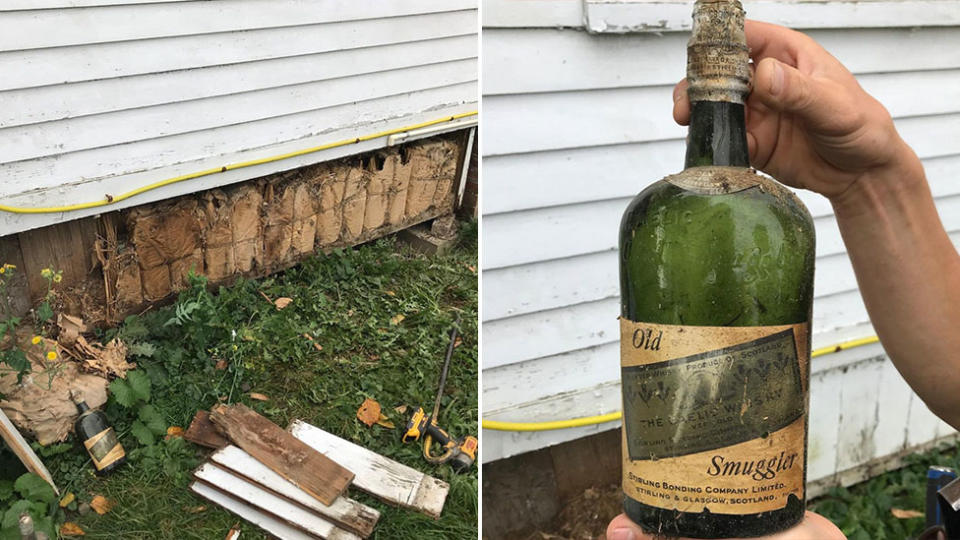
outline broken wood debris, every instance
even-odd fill
[[[315,450],[254,411],[241,404],[229,406],[220,405],[211,410],[210,419],[230,440],[272,470],[326,505],[332,504],[346,489],[354,477],[353,473],[325,455]]]
[[[201,446],[214,449],[219,449],[228,445],[230,441],[221,434],[210,420],[208,411],[200,410],[196,414],[187,430],[183,436],[186,440]]]
[[[0,409],[0,437],[21,461],[28,471],[38,475],[50,484],[56,494],[60,494],[59,490],[49,472],[45,466],[3,411],[4,410]]]
[[[200,466],[194,473],[194,477],[199,481],[249,505],[268,513],[307,533],[323,538],[359,540],[360,537],[335,525],[313,512],[267,490],[212,463],[207,463]]]
[[[316,500],[236,446],[229,445],[211,455],[210,461],[217,466],[258,485],[258,486],[314,512],[324,518],[363,537],[371,535],[380,515],[378,511],[351,499],[341,496],[331,505],[325,505]]]
[[[416,510],[439,520],[450,487],[449,484],[355,444],[340,438],[312,425],[296,419],[288,429],[296,438],[325,455],[334,456],[340,464],[354,472],[353,486],[389,503]]]

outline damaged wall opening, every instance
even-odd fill
[[[0,238],[0,260],[23,268],[8,288],[14,312],[25,313],[48,291],[40,273],[43,268],[63,269],[63,286],[57,300],[62,312],[81,317],[91,325],[110,325],[148,307],[171,299],[187,286],[190,271],[207,277],[211,285],[228,284],[240,277],[262,277],[290,267],[315,252],[360,244],[453,212],[456,205],[457,184],[464,159],[465,132],[457,132],[367,154],[325,162],[232,185]]]

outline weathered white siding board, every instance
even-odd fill
[[[10,162],[26,160],[158,138],[316,111],[339,111],[331,115],[317,118],[318,126],[343,126],[354,120],[357,103],[476,81],[476,59],[467,59],[321,81],[135,109],[5,129],[0,134],[0,155]]]
[[[0,92],[0,127],[9,127],[151,106],[288,86],[459,60],[475,61],[477,49],[476,35],[467,35],[331,52],[194,69],[30,88]],[[103,95],[113,96],[111,100],[102,100]]]
[[[483,260],[484,418],[507,421],[547,421],[601,414],[619,409],[617,227],[624,207],[649,182],[682,167],[685,130],[674,125],[670,114],[672,85],[684,75],[686,33],[599,35],[560,27],[583,28],[583,2],[559,0],[487,0],[484,5],[484,113]],[[807,17],[808,32],[854,71],[862,85],[886,105],[903,136],[922,157],[941,216],[955,243],[960,244],[960,187],[954,174],[960,163],[960,27],[948,15],[936,21],[921,13],[882,19],[882,12],[904,14],[920,2],[860,2],[873,28],[849,28],[851,15],[839,9],[824,29],[807,16],[827,5],[792,4],[784,15]],[[852,471],[866,460],[887,456],[953,433],[912,393],[877,344],[814,359],[811,404],[810,479],[853,481]],[[799,193],[814,216],[819,240],[812,341],[815,348],[873,334],[830,204],[820,195]],[[599,426],[535,433],[484,432],[484,462],[567,441],[618,426],[617,421]],[[942,85],[944,96],[915,99]]]
[[[326,0],[319,2],[312,0],[233,0],[229,1],[194,1],[171,7],[163,4],[106,6],[91,8],[10,12],[0,17],[0,51],[23,50],[171,37],[324,24],[419,15],[436,12],[473,11],[476,6],[475,0],[418,0],[414,2],[382,2],[378,0]]]
[[[465,11],[424,15],[419,17],[372,20],[312,26],[261,30],[112,43],[0,53],[0,69],[4,76],[0,81],[0,90],[4,90],[215,66],[302,55],[462,35],[476,35],[475,14]]]
[[[876,26],[881,27],[929,27],[957,25],[960,15],[950,9],[950,2],[938,0],[875,0],[868,2],[847,2],[843,0],[802,2],[787,2],[775,0],[747,0],[743,2],[748,13],[761,20],[776,20],[789,26],[805,28]],[[517,28],[556,27],[561,28],[584,28],[587,2],[583,0],[484,0],[483,23],[484,27]],[[631,3],[648,6],[651,21],[639,21],[645,31],[658,32],[682,30],[682,18],[689,19],[690,7],[676,7],[683,0],[632,0]],[[677,25],[660,24],[665,14],[669,14]]]
[[[17,1],[0,6],[0,135],[0,203],[23,206],[57,206],[97,200],[166,178],[435,120],[477,109],[477,0],[420,0],[388,4],[371,0],[232,0],[159,2],[98,0]],[[169,186],[112,208],[136,205],[387,145],[386,138]],[[0,235],[102,212],[102,208],[84,212],[23,216],[0,213]]]
[[[195,481],[190,484],[191,491],[204,498],[222,507],[240,517],[260,527],[271,534],[282,540],[312,540],[316,538],[257,508],[230,496],[202,482]]]

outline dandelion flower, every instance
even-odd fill
[[[41,270],[41,276],[46,279],[52,278],[53,274],[53,273],[51,269],[49,268],[45,268]]]
[[[47,352],[46,357],[47,359],[52,361],[57,359],[57,353],[54,351],[51,351]]]
[[[62,274],[58,273],[59,274],[54,275],[53,279],[54,283],[60,283],[62,280]]]
[[[0,274],[4,274],[6,271],[6,267],[0,267]]]
[[[34,345],[38,345],[42,341],[42,337],[38,335],[32,338],[31,343]]]

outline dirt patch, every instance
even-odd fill
[[[529,535],[525,540],[604,540],[607,526],[613,518],[622,513],[622,492],[619,485],[611,485],[605,487],[589,488],[568,502],[549,526]]]

